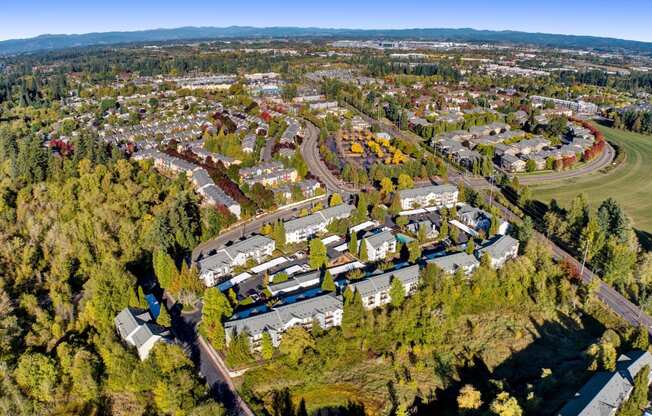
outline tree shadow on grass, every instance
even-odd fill
[[[591,316],[583,316],[581,324],[567,316],[559,316],[556,321],[547,321],[541,324],[532,320],[534,341],[522,350],[516,351],[492,371],[478,354],[474,356],[456,370],[458,376],[445,389],[436,391],[433,400],[426,403],[415,403],[418,415],[456,415],[460,413],[457,404],[457,398],[462,387],[468,383],[481,392],[483,405],[475,414],[482,414],[488,410],[490,403],[500,391],[506,391],[516,398],[526,414],[553,415],[592,375],[587,371],[588,361],[583,352],[603,333],[605,327]]]

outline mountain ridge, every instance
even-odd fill
[[[508,30],[480,30],[469,28],[417,28],[395,29],[358,29],[280,26],[263,27],[241,26],[215,27],[211,26],[184,26],[184,27],[152,29],[133,31],[94,32],[79,34],[43,34],[35,37],[0,41],[0,55],[7,55],[55,50],[75,47],[104,46],[119,44],[174,41],[211,40],[246,38],[280,38],[387,39],[409,39],[472,42],[504,43],[566,48],[591,48],[601,50],[626,50],[645,53],[652,53],[652,43],[640,41],[597,36],[557,34]]]

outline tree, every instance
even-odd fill
[[[305,400],[306,399],[302,398],[298,407],[296,414],[296,416],[308,416]]]
[[[415,262],[421,257],[422,253],[421,247],[418,241],[412,241],[407,244],[408,252],[408,259],[410,263],[414,263]]]
[[[392,180],[388,177],[383,177],[380,182],[381,191],[386,197],[394,191],[394,186]]]
[[[356,333],[358,328],[362,325],[365,314],[361,296],[358,291],[353,291],[348,285],[344,292],[344,300],[342,320],[342,329],[344,336],[348,338],[353,337]]]
[[[466,250],[465,250],[467,254],[471,255],[474,253],[475,249],[475,243],[473,239],[469,239],[466,246]]]
[[[329,204],[330,207],[336,206],[342,204],[343,202],[342,196],[338,193],[333,193],[331,196]]]
[[[399,193],[394,193],[390,206],[389,210],[391,214],[396,215],[402,210],[401,203],[401,201]],[[374,209],[376,208],[375,206]]]
[[[646,365],[640,368],[634,379],[632,392],[626,401],[622,403],[617,413],[618,416],[637,416],[642,415],[648,403],[649,378],[650,370],[650,366]]]
[[[266,331],[264,331],[262,336],[261,345],[261,354],[263,358],[263,359],[268,360],[272,358],[274,352],[274,348],[272,342],[272,340],[270,334]]]
[[[281,248],[285,247],[286,241],[286,234],[284,224],[280,219],[274,225],[272,233],[272,237],[275,241],[276,247]]]
[[[170,315],[165,306],[165,305],[161,304],[160,307],[160,311],[158,316],[156,319],[157,324],[167,328],[171,327],[171,319]]]
[[[287,356],[291,363],[297,364],[307,349],[313,349],[315,345],[314,340],[309,332],[304,328],[300,326],[296,326],[287,330],[283,335],[279,349],[281,353]]]
[[[532,172],[536,171],[537,167],[536,163],[533,159],[529,159],[526,163],[526,171],[528,172]]]
[[[620,207],[616,200],[611,197],[602,202],[597,212],[598,222],[604,233],[611,236],[615,235],[620,242],[625,242],[629,228],[630,230],[629,222],[624,212]]]
[[[528,243],[534,233],[534,225],[531,217],[526,215],[523,220],[521,224],[517,225],[516,232],[516,236],[520,243],[524,246]]]
[[[202,319],[200,323],[200,331],[216,349],[220,350],[224,348],[225,344],[225,331],[222,322],[225,318],[229,317],[232,313],[232,309],[228,300],[221,291],[214,287],[206,290],[204,297],[204,303],[202,311]]]
[[[330,272],[327,270],[324,275],[321,285],[321,290],[324,292],[333,292],[336,290],[336,286],[334,282],[333,278]]]
[[[649,334],[644,325],[640,325],[637,329],[634,340],[632,344],[632,348],[639,349],[645,351],[649,349]]]
[[[54,361],[45,355],[38,353],[25,353],[19,358],[17,367],[14,374],[18,385],[24,390],[33,398],[40,401],[48,402],[52,400],[57,381],[57,372]]]
[[[369,260],[367,247],[366,240],[362,240],[361,244],[360,245],[359,255],[358,256],[361,261],[365,262]]]
[[[462,410],[478,409],[482,406],[481,393],[470,384],[465,384],[460,390],[460,392],[457,397],[458,408]]]
[[[391,301],[391,305],[396,308],[400,307],[405,299],[406,294],[405,292],[405,288],[403,284],[397,277],[393,277],[390,288],[389,294]]]
[[[354,142],[351,146],[351,152],[359,154],[362,154],[363,152],[363,148],[361,144],[357,142]]]
[[[275,390],[272,395],[272,406],[273,416],[295,416],[294,408],[292,402],[290,391],[287,387],[281,390]]]
[[[309,263],[310,267],[314,269],[318,269],[326,265],[328,260],[327,251],[325,246],[319,238],[315,238],[310,240],[309,247]]]
[[[512,397],[506,392],[500,392],[496,397],[490,406],[490,410],[494,413],[499,416],[518,416],[522,415],[522,410],[518,403],[516,399]]]
[[[172,281],[178,274],[178,270],[171,256],[166,251],[159,249],[154,252],[153,259],[153,267],[160,286],[164,289],[169,288]]]
[[[412,179],[409,175],[405,174],[400,174],[398,178],[398,189],[400,190],[409,189],[413,188],[414,184],[413,180]]]
[[[351,231],[348,245],[348,249],[351,254],[356,255],[357,255],[358,250],[358,246],[357,233]]]

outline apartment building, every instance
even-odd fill
[[[157,342],[168,340],[170,334],[168,330],[156,324],[155,324],[149,311],[135,308],[124,308],[116,317],[114,321],[118,334],[127,344],[136,348],[139,357],[141,361],[146,359]]]
[[[341,204],[336,206],[327,208],[307,216],[284,222],[287,243],[295,243],[306,240],[315,235],[326,230],[327,226],[334,220],[348,218],[353,210],[353,206],[346,204]]]
[[[504,235],[486,245],[476,251],[477,258],[481,259],[484,254],[487,253],[491,261],[491,266],[494,268],[499,268],[503,266],[507,260],[518,257],[519,241],[508,235]]]
[[[450,274],[454,274],[460,269],[464,274],[469,275],[481,264],[475,257],[464,252],[463,252],[453,254],[444,256],[429,260],[427,260],[427,263],[435,264],[437,266],[445,272]]]
[[[419,265],[413,265],[404,268],[369,277],[361,281],[355,282],[350,284],[351,289],[360,294],[364,308],[371,309],[387,304],[391,301],[390,288],[394,279],[398,279],[403,284],[406,295],[412,295],[418,286],[419,280]]]
[[[237,334],[245,333],[249,336],[251,349],[255,351],[260,350],[263,333],[268,332],[271,338],[273,346],[279,347],[283,333],[294,326],[302,326],[308,330],[312,328],[313,322],[317,322],[323,330],[342,325],[343,302],[340,297],[328,294],[277,307],[266,313],[245,318],[229,321],[224,324],[227,343]]]
[[[407,210],[419,207],[429,207],[434,206],[439,208],[443,207],[452,208],[457,203],[458,195],[458,190],[456,186],[448,184],[443,185],[436,185],[410,189],[403,190],[399,191],[399,196],[402,210]]]
[[[200,260],[198,264],[200,273],[200,278],[208,288],[218,283],[220,278],[231,273],[236,266],[244,266],[249,259],[253,259],[257,263],[262,262],[266,257],[271,256],[275,248],[275,241],[264,236],[257,235],[224,248],[218,251],[214,254],[204,259]]]
[[[385,259],[388,255],[396,252],[397,245],[395,237],[390,230],[386,230],[366,237],[362,240],[362,244],[366,245],[368,260],[369,262],[379,261]]]

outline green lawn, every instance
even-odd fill
[[[532,187],[536,198],[546,202],[554,198],[563,206],[569,206],[569,202],[578,194],[583,192],[587,195],[590,203],[595,207],[608,197],[613,197],[618,201],[632,221],[639,234],[642,242],[649,248],[652,243],[650,237],[652,233],[652,136],[643,135],[599,126],[608,141],[619,146],[626,155],[624,162],[619,166],[606,173],[597,172],[586,176]]]

